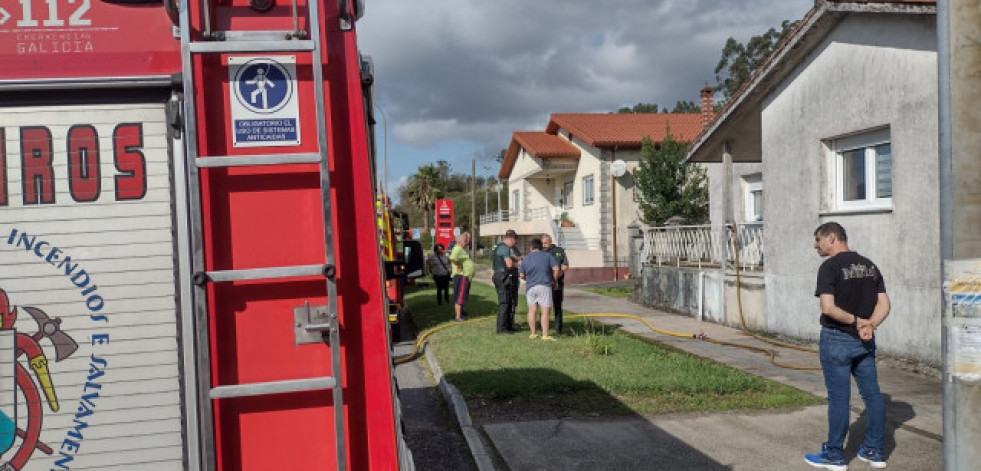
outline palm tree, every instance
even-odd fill
[[[430,164],[419,167],[417,174],[412,177],[407,189],[407,195],[411,204],[422,210],[425,215],[425,219],[424,226],[427,233],[429,229],[430,211],[435,207],[435,201],[443,196],[441,173],[440,168]]]

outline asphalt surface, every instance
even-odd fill
[[[460,431],[459,425],[451,414],[436,385],[425,361],[418,360],[396,366],[395,375],[399,388],[403,419],[403,428],[406,441],[412,452],[417,471],[443,471],[454,470],[467,471],[476,469],[469,449]],[[396,356],[408,355],[412,350],[415,336],[402,334],[406,337],[413,339],[395,344],[394,351]]]
[[[803,453],[817,452],[826,432],[825,406],[814,406],[801,409],[772,411],[730,412],[703,414],[671,414],[646,418],[636,417],[601,420],[551,420],[515,423],[484,424],[483,428],[489,437],[511,471],[553,470],[608,470],[612,471],[675,470],[802,470],[813,469],[803,461]],[[887,430],[889,455],[888,470],[942,470],[941,442],[905,430],[892,428]],[[854,458],[864,431],[864,420],[854,416],[853,428],[846,445],[846,455],[852,458],[850,469],[860,470],[871,469],[868,465]]]
[[[463,470],[474,469],[474,463],[458,457],[459,449],[467,444],[449,422],[455,420],[481,432],[482,440],[470,440],[473,457],[492,456],[492,460],[479,460],[481,471],[486,469],[513,470],[564,470],[621,471],[663,469],[670,470],[812,470],[803,460],[803,454],[817,452],[827,433],[825,406],[763,411],[742,411],[605,418],[590,420],[487,421],[471,424],[465,404],[454,404],[449,408],[440,400],[432,376],[426,376],[424,362],[418,361],[397,367],[400,385],[405,375],[416,377],[413,389],[425,390],[426,394],[403,395],[407,435],[419,469]],[[915,373],[880,360],[879,379],[887,404],[886,450],[889,470],[942,470],[942,391],[939,379]],[[815,354],[763,344],[734,328],[697,321],[690,317],[650,309],[630,301],[593,294],[577,287],[566,287],[565,308],[578,313],[618,313],[638,315],[659,328],[677,332],[701,333],[715,339],[776,350],[780,362],[803,365],[819,365]],[[653,333],[636,320],[612,319],[604,321],[635,333],[823,397],[825,393],[821,372],[789,369],[774,366],[766,355],[748,350]],[[864,433],[863,403],[854,386],[852,398],[853,421],[845,447],[851,470],[872,469],[854,457]],[[417,435],[437,436],[445,445],[436,447]],[[439,407],[439,411],[418,411],[426,407]],[[449,400],[463,402],[458,394]],[[410,405],[418,409],[409,414]]]

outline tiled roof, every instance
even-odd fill
[[[687,151],[685,161],[690,160],[696,153],[700,152],[701,147],[706,141],[732,113],[734,108],[739,107],[747,94],[771,72],[775,64],[785,59],[789,49],[793,49],[799,39],[808,33],[808,29],[814,27],[815,19],[827,11],[828,4],[838,5],[838,9],[848,9],[850,4],[854,4],[863,11],[873,12],[877,11],[890,12],[889,5],[909,4],[911,8],[921,7],[926,8],[935,8],[936,0],[818,0],[815,4],[778,43],[768,57],[755,69],[750,77],[729,99],[723,107],[705,127],[691,140],[692,144]],[[862,8],[861,4],[871,4]]]
[[[539,131],[531,131],[529,132],[513,132],[513,140],[520,144],[524,149],[532,155],[538,158],[580,158],[580,150],[563,137]]]
[[[565,130],[591,147],[601,147],[640,148],[643,137],[649,137],[656,143],[664,139],[668,126],[676,140],[690,142],[699,134],[702,128],[702,115],[698,113],[677,114],[671,113],[563,113],[551,115],[546,132],[554,135],[560,128]]]
[[[520,131],[514,133],[500,170],[498,176],[503,179],[508,177],[522,148],[534,157],[546,159],[557,158],[566,158],[579,159],[581,151],[569,142],[566,138],[540,131]]]
[[[936,0],[824,0],[831,3],[912,3],[935,4]]]

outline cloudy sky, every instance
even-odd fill
[[[787,19],[800,19],[815,0],[506,0],[367,0],[365,17],[358,24],[360,49],[375,62],[375,102],[387,117],[388,186],[392,192],[421,165],[439,160],[449,161],[454,172],[469,173],[473,158],[479,175],[496,175],[498,166],[493,157],[509,144],[512,131],[544,129],[550,112],[607,112],[644,101],[672,107],[677,100],[698,101],[698,91],[707,83],[715,85],[714,68],[728,37],[744,42]],[[378,117],[378,154],[384,154],[384,124]]]

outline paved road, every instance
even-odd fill
[[[412,451],[417,471],[467,471],[476,469],[465,441],[455,420],[451,415],[423,358],[400,365],[395,368],[396,379],[399,385],[406,442]],[[407,354],[412,350],[414,339],[396,344],[395,355],[400,356]]]
[[[803,460],[803,453],[816,451],[825,437],[826,425],[825,405],[770,411],[749,411],[690,414],[671,414],[646,417],[611,418],[594,420],[548,420],[529,422],[484,424],[483,428],[511,471],[566,470],[612,471],[681,470],[715,471],[720,470],[813,470]],[[887,431],[887,448],[890,452],[888,469],[918,471],[942,469],[941,444],[937,440],[891,426]],[[846,456],[855,457],[864,428],[864,419],[853,419],[852,431],[846,444]],[[871,469],[867,464],[852,458],[849,469],[862,470]]]
[[[804,453],[817,451],[826,434],[826,405],[812,407],[766,411],[740,411],[603,418],[593,420],[489,421],[478,424],[490,439],[492,450],[507,464],[498,468],[514,471],[551,470],[623,471],[658,469],[685,470],[812,470],[803,460]],[[886,363],[880,366],[880,379],[887,403],[886,449],[891,470],[942,470],[941,386],[939,380],[909,372]],[[726,364],[823,396],[823,379],[819,371],[790,370],[774,366],[766,356],[750,351],[654,334],[635,321],[611,319],[606,322],[620,325],[624,329]],[[566,294],[566,307],[580,313],[628,313],[641,316],[659,327],[678,332],[703,332],[714,339],[765,346],[732,328],[646,308],[624,299],[609,298],[571,287]],[[871,469],[854,456],[864,432],[863,403],[855,390],[852,395],[853,417],[845,453],[851,460],[850,469]],[[794,364],[817,364],[816,354],[774,347],[780,360]]]

